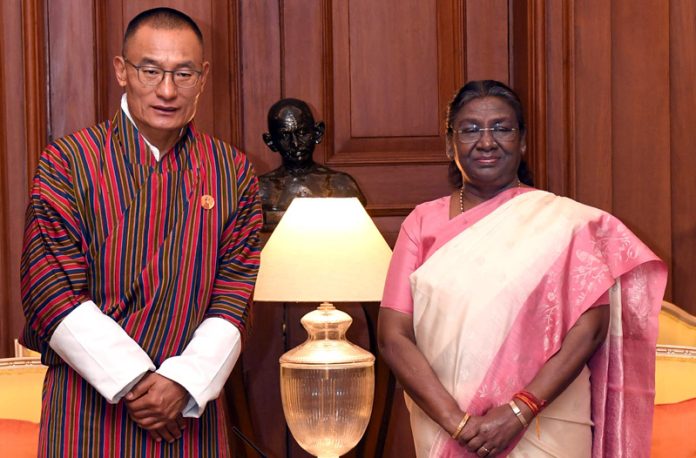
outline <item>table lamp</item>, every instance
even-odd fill
[[[320,307],[302,317],[301,322],[308,333],[308,340],[287,352],[280,359],[281,396],[284,414],[292,435],[304,450],[320,458],[337,457],[353,448],[363,435],[369,421],[374,394],[374,356],[346,339],[346,332],[352,321],[349,315],[336,309],[330,302],[371,302],[380,300],[391,254],[390,249],[357,198],[296,198],[291,203],[261,253],[261,264],[254,294],[255,301],[304,302],[321,302]]]

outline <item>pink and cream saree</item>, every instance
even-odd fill
[[[663,263],[618,220],[604,212],[543,191],[514,188],[449,221],[447,197],[424,205],[404,222],[385,289],[383,306],[412,313],[417,344],[448,391],[455,397],[463,410],[479,415],[505,402],[532,380],[542,365],[559,350],[565,335],[584,311],[609,297],[611,316],[609,335],[590,362],[591,379],[587,370],[546,411],[540,422],[539,436],[533,427],[505,453],[514,456],[588,456],[591,448],[593,456],[630,457],[648,456],[654,391],[654,350],[657,332],[657,315],[666,283],[666,271]],[[418,457],[469,456],[412,402],[408,402]],[[590,442],[572,449],[569,436],[577,429],[577,441]],[[405,297],[403,275],[410,272],[410,297]]]

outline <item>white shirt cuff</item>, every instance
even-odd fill
[[[86,301],[77,307],[64,318],[51,337],[49,345],[57,354],[104,397],[110,403],[115,404],[149,371],[155,370],[155,366],[147,354],[114,320],[103,313],[93,301]]]
[[[241,334],[235,325],[221,318],[213,317],[205,319],[198,327],[191,340],[181,355],[168,358],[161,365],[157,373],[178,383],[188,391],[190,398],[182,413],[184,417],[200,417],[209,401],[218,397],[241,352]]]

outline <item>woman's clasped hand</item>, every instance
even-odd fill
[[[506,449],[510,442],[523,430],[523,426],[507,404],[492,408],[482,416],[471,415],[466,425],[456,438],[460,445],[468,450],[481,456],[493,456]]]

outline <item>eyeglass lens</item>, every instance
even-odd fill
[[[168,71],[155,67],[139,67],[138,72],[139,78],[142,83],[148,85],[158,85],[164,78],[166,73],[171,73],[173,81],[177,86],[185,88],[194,86],[198,80],[198,73],[191,71],[183,71],[179,70],[173,71]]]
[[[514,140],[517,136],[518,130],[514,129],[492,127],[494,128],[481,128],[456,131],[457,139],[462,143],[476,143],[481,139],[485,131],[489,131],[491,134],[494,140],[504,142]]]

